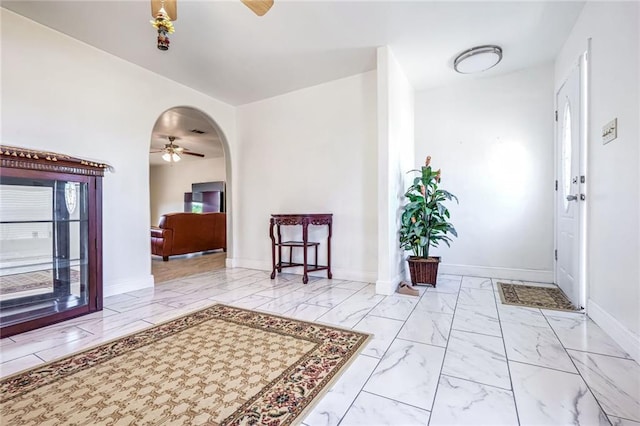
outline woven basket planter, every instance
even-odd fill
[[[410,274],[411,280],[413,285],[424,284],[429,284],[435,287],[436,285],[438,266],[440,262],[440,257],[430,257],[426,258],[413,256],[410,256],[407,260],[409,264]]]

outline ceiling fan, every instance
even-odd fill
[[[177,8],[176,6],[177,0],[151,0],[152,13],[152,17],[155,18],[162,7],[173,21],[177,20]],[[257,15],[262,16],[266,14],[274,4],[274,0],[242,0],[240,1]]]
[[[157,49],[164,51],[169,50],[170,41],[168,35],[174,33],[173,21],[177,20],[177,0],[151,0],[151,7],[153,20],[151,22],[152,26],[156,29],[158,34],[157,39]],[[239,0],[257,15],[262,16],[266,14],[273,5],[274,0]]]
[[[173,143],[178,138],[173,136],[167,136],[169,143],[165,145],[165,147],[161,149],[151,150],[150,153],[163,153],[162,158],[163,160],[171,163],[180,161],[182,155],[189,155],[199,157],[205,157],[205,155],[200,153],[192,152],[185,148],[179,146]]]

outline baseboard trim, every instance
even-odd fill
[[[539,270],[519,269],[465,265],[441,263],[438,270],[439,273],[455,275],[462,275],[494,278],[503,279],[516,280],[545,283],[553,283],[554,279],[553,271]]]
[[[271,271],[271,263],[266,261],[253,260],[247,259],[242,259],[234,258],[233,263],[231,267],[236,267],[243,268],[260,270],[267,271]]]
[[[153,275],[148,275],[140,278],[132,279],[117,280],[109,282],[105,282],[103,285],[103,297],[106,297],[138,290],[154,286],[154,279]]]
[[[376,280],[376,294],[386,295],[390,295],[395,293],[399,283],[403,280],[404,275],[404,271],[391,280]]]
[[[606,333],[640,364],[640,337],[632,332],[590,298],[587,303],[587,315]]]
[[[376,273],[372,272],[352,270],[341,268],[332,268],[332,277],[335,279],[362,282],[374,282],[376,277]],[[267,261],[244,259],[233,259],[233,267],[239,267],[267,271],[272,271],[272,266],[271,262]],[[312,276],[326,278],[326,271],[318,271],[314,272],[310,272],[309,275]],[[287,272],[298,274],[302,274],[302,267],[296,267],[292,268],[287,268]],[[227,259],[228,262],[231,259]]]

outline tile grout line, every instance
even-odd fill
[[[496,293],[494,291],[494,301],[498,317],[498,321],[500,329],[502,336],[503,348],[505,352],[505,355],[511,388],[512,396],[514,404],[514,408],[516,413],[516,418],[519,425],[521,425],[520,416],[516,399],[515,394],[515,389],[513,385],[513,380],[510,367],[508,353],[506,347],[504,332],[502,326],[502,322],[499,307],[498,309]],[[498,285],[497,282],[495,284],[492,277],[492,285]]]
[[[464,381],[477,384],[484,386],[488,386],[488,387],[502,390],[511,392],[513,390],[502,387],[485,383],[479,382],[475,380],[471,380],[467,378],[460,377],[445,373],[444,373],[440,376],[453,378],[455,379]]]
[[[629,358],[625,357],[608,354],[597,352],[566,347],[557,334],[555,330],[549,321],[548,315],[553,318],[566,319],[570,319],[572,318],[553,316],[555,315],[549,315],[542,312],[545,319],[558,339],[562,347],[567,351],[569,350],[603,356],[625,360],[633,360],[633,358]],[[585,320],[588,321],[590,320],[586,314],[582,314],[585,316]],[[571,355],[567,353],[567,354],[571,359]],[[619,349],[626,353],[622,348]],[[616,342],[612,342],[614,343],[619,347]]]
[[[609,423],[612,424],[608,417],[607,413],[602,406],[600,402],[586,380],[582,375],[580,370],[575,363],[574,359],[571,356],[557,334],[555,330],[551,325],[547,317],[542,313],[543,317],[551,329],[554,335],[557,339],[563,349],[574,367],[578,373],[578,375],[581,379],[589,391],[603,414]]]
[[[373,368],[361,387],[355,391],[357,391],[355,396],[340,419],[338,419],[338,424],[342,424],[345,416],[353,407],[354,403],[361,395],[365,394],[374,395],[399,404],[421,410],[429,413],[429,422],[431,422],[431,415],[435,406],[436,401],[439,388],[440,379],[444,377],[450,377],[465,381],[506,391],[511,391],[512,393],[518,424],[520,424],[518,406],[515,399],[515,391],[513,387],[513,382],[510,370],[510,362],[534,366],[538,367],[576,375],[579,375],[596,400],[602,412],[607,418],[608,423],[612,423],[608,415],[604,410],[593,392],[580,371],[577,367],[572,357],[568,354],[568,350],[560,340],[554,328],[551,326],[549,318],[540,309],[535,309],[542,313],[545,318],[547,324],[551,329],[565,351],[571,360],[573,365],[576,369],[577,373],[564,371],[548,367],[538,366],[524,362],[516,361],[510,361],[507,355],[506,346],[506,342],[502,328],[501,313],[497,306],[499,297],[494,290],[494,295],[493,304],[496,308],[497,317],[501,333],[502,333],[503,347],[505,351],[505,355],[511,388],[510,390],[497,386],[482,383],[467,379],[461,378],[443,373],[443,368],[447,355],[448,345],[453,331],[482,335],[490,337],[501,337],[471,331],[459,330],[453,327],[453,323],[458,309],[462,306],[466,306],[459,303],[460,299],[460,293],[463,289],[462,284],[463,277],[460,277],[460,284],[457,293],[443,293],[435,291],[427,291],[429,288],[424,291],[410,311],[409,315],[403,320],[376,315],[371,315],[371,312],[382,303],[387,300],[389,296],[384,297],[372,306],[366,314],[356,322],[356,324],[349,328],[353,330],[356,327],[368,316],[386,319],[392,321],[400,321],[402,324],[391,341],[391,343],[385,350],[380,358],[375,357],[361,353],[357,355],[367,357],[367,359],[375,359],[376,362],[371,361]],[[389,347],[396,341],[406,341],[445,349],[437,380],[431,410],[423,408],[387,397],[375,393],[364,389],[370,379],[382,360],[388,352]],[[451,324],[445,347],[415,341],[408,339],[403,339],[398,337],[401,331],[406,325],[408,320],[418,309],[419,302],[424,298],[426,298],[428,293],[444,294],[456,294],[456,299],[453,314],[446,314],[452,316]],[[361,288],[335,306],[330,308],[328,312],[340,306],[357,294],[364,290],[369,289],[371,283],[367,283],[367,286]],[[574,349],[571,350],[578,352],[603,356],[625,360],[629,359],[606,354],[602,354]],[[215,288],[216,286],[234,282],[238,280],[244,280],[248,277],[231,278],[223,284],[218,283],[210,287],[205,283],[202,284],[207,288]],[[126,315],[134,310],[119,312],[105,306],[105,311],[109,311],[113,312],[115,316],[120,315]],[[297,283],[293,281],[286,282],[285,286],[292,286],[296,288],[287,294],[298,291]],[[244,288],[248,288],[256,283],[248,283],[227,291],[229,292]],[[76,325],[76,327],[87,332],[89,336],[100,336],[100,333],[96,334],[87,330],[84,330],[80,325]],[[256,287],[256,292],[250,294],[241,298],[253,296],[257,293],[265,289]],[[158,304],[164,306],[162,302],[150,300],[148,305]],[[33,354],[39,359],[46,363],[47,362],[34,352]],[[172,309],[166,312],[174,312],[182,307],[176,308],[172,307]],[[145,319],[141,318],[140,321],[154,325],[156,323],[150,323]],[[231,305],[236,302],[221,302],[214,300],[214,302],[223,303],[227,303]],[[305,304],[307,299],[298,303],[297,306]],[[424,311],[433,314],[443,314],[440,312]],[[475,290],[485,290],[475,288],[465,287],[466,289]],[[316,318],[315,320],[304,320],[323,323]],[[246,308],[258,311],[259,307]],[[270,298],[271,301],[279,299],[280,297]],[[142,300],[144,297],[130,296]],[[623,418],[612,414],[611,416],[623,419]],[[286,314],[275,313],[278,315],[284,315]],[[261,305],[262,306],[270,302],[266,302]],[[320,307],[320,305],[308,305]],[[312,295],[311,298],[315,297],[317,295]],[[328,322],[327,325],[334,325]],[[262,272],[256,272],[257,275]],[[324,291],[330,291],[329,288]],[[9,338],[10,342],[14,340]],[[186,295],[191,293],[186,293]],[[323,313],[320,317],[324,315]],[[125,333],[125,335],[130,333]]]
[[[360,395],[360,394],[364,392],[379,396],[381,396],[364,390],[365,387],[368,382],[378,366],[388,351],[389,347],[398,339],[398,335],[404,327],[408,319],[413,313],[418,304],[422,298],[427,293],[425,289],[425,291],[418,299],[418,301],[413,308],[411,312],[403,322],[402,326],[398,330],[395,336],[380,358],[370,357],[378,360],[377,361],[376,366],[372,370],[353,400],[349,405],[349,406],[340,419],[337,426],[339,426],[344,418],[352,407],[354,403]],[[359,321],[350,329],[354,329],[366,316]],[[385,296],[385,300],[389,296]],[[362,353],[359,355],[362,356]]]
[[[406,321],[407,320],[403,320],[395,318],[386,317],[379,315],[372,314],[368,314],[368,316],[372,316],[373,317],[385,319],[401,322],[404,324]],[[409,316],[411,315],[410,313]]]
[[[611,419],[610,421],[609,417],[613,417],[617,418],[631,422],[635,423],[639,423],[638,420],[634,420],[629,418],[623,417],[616,415],[612,414],[610,415],[605,413],[605,415],[611,424],[612,424]]]
[[[407,342],[416,343],[416,344],[429,346],[442,349],[446,349],[446,346],[441,346],[430,343],[426,343],[409,339],[408,338],[398,337],[393,340],[399,340]]]
[[[327,314],[344,303],[345,303],[350,299],[366,288],[368,286],[366,286],[359,290],[355,293],[349,296],[337,305],[322,315],[316,320],[318,320],[323,316]],[[354,326],[356,325],[374,309],[384,300],[385,300],[387,296],[384,296],[382,299],[374,304],[360,320],[358,320]],[[368,283],[368,285],[372,285],[372,283]],[[353,326],[349,328],[349,329],[353,329]],[[334,324],[339,326],[341,326],[338,324]],[[374,294],[374,296],[376,295],[378,294]]]
[[[352,407],[354,403],[358,398],[363,391],[364,393],[364,388],[379,365],[382,360],[382,358],[379,359],[374,357],[369,357],[378,360],[364,382],[361,388],[357,391],[356,395],[347,408],[344,413],[340,418],[336,426],[339,426],[342,422],[344,418]],[[361,352],[358,356],[362,356]]]
[[[514,363],[531,366],[544,369],[546,370],[550,370],[563,373],[571,374],[575,376],[579,376],[580,374],[576,372],[567,371],[554,368],[546,366],[543,366],[526,362],[514,360],[509,360],[509,362]]]
[[[443,374],[442,372],[444,365],[445,360],[447,356],[447,352],[453,326],[453,322],[455,318],[455,313],[457,309],[460,292],[462,288],[462,282],[465,276],[460,276],[460,286],[456,294],[456,301],[454,306],[454,310],[449,331],[446,342],[445,349],[440,367],[439,373],[437,377],[436,387],[434,393],[433,400],[431,406],[430,412],[433,413],[438,392],[440,385],[440,380]],[[432,416],[430,414],[428,425],[430,425],[432,420]]]
[[[425,411],[431,414],[431,411],[425,408],[419,407],[415,405],[407,403],[403,401],[399,401],[395,399],[380,395],[374,392],[364,390],[360,392],[362,393],[366,393],[372,395],[391,401],[407,406],[418,409],[424,411]]]
[[[577,349],[573,348],[564,347],[564,344],[563,347],[564,348],[568,351],[569,350],[573,351],[578,352],[596,355],[619,359],[622,360],[630,361],[634,361],[634,359],[632,358],[626,358],[624,357],[607,354],[602,353],[598,352],[594,352],[590,351]]]

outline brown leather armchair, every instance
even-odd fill
[[[151,227],[151,246],[152,254],[162,256],[164,261],[168,261],[169,256],[219,249],[226,250],[226,213],[170,213],[162,216],[158,227]]]

